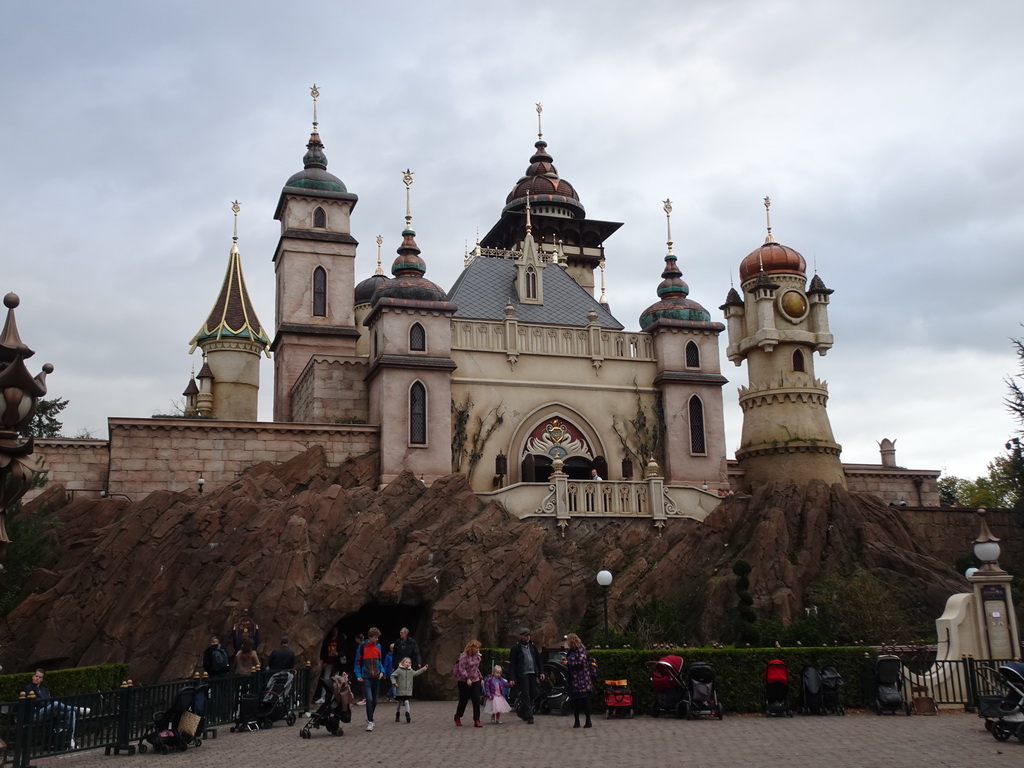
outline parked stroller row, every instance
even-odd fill
[[[667,655],[655,662],[648,662],[654,694],[651,715],[657,717],[666,712],[680,718],[693,719],[702,716],[711,716],[721,720],[724,715],[724,709],[715,689],[715,673],[712,664],[698,661],[685,666],[681,657],[674,655]]]
[[[845,710],[842,704],[839,689],[844,682],[835,664],[827,664],[820,668],[806,664],[801,671],[797,711],[806,715],[823,715],[828,714],[845,715]],[[793,713],[790,694],[791,678],[787,665],[782,660],[774,659],[767,664],[763,674],[764,684],[764,713],[768,716],[792,717]]]

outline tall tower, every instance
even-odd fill
[[[205,361],[201,375],[206,373],[204,384],[210,384],[205,397],[196,396],[202,403],[198,406],[198,415],[224,420],[256,421],[258,408],[259,372],[260,355],[267,352],[270,341],[257,317],[246,289],[238,246],[237,218],[240,207],[237,201],[232,204],[235,222],[227,269],[219,294],[209,317],[191,341],[190,355],[198,347],[202,349]]]
[[[834,342],[827,321],[827,307],[831,292],[816,274],[806,290],[806,261],[797,251],[774,241],[770,217],[770,200],[766,197],[767,234],[764,244],[746,256],[739,267],[741,295],[732,288],[722,308],[728,323],[727,357],[738,366],[747,361],[748,385],[739,389],[739,401],[743,414],[741,444],[736,454],[748,488],[775,479],[787,479],[802,483],[814,479],[847,485],[839,457],[842,448],[834,439],[826,410],[828,385],[814,376],[813,353],[824,355]]]
[[[639,319],[641,329],[652,335],[658,371],[653,382],[661,394],[665,426],[664,449],[664,471],[667,482],[678,484],[708,485],[716,490],[728,488],[725,448],[722,388],[727,381],[720,371],[718,337],[726,326],[712,321],[707,310],[689,297],[689,287],[682,277],[673,248],[670,217],[672,210],[671,200],[664,200],[668,236],[664,270],[657,291],[659,301],[646,309]]]
[[[380,284],[371,298],[371,308],[364,321],[369,331],[369,420],[380,425],[380,478],[382,486],[389,483],[403,470],[411,471],[428,483],[451,472],[452,455],[451,444],[451,377],[456,366],[451,357],[451,319],[457,308],[444,290],[424,277],[427,265],[420,254],[412,227],[409,200],[412,173],[408,170],[402,175],[406,186],[406,224],[392,269],[393,278]]]
[[[281,222],[281,236],[274,255],[276,283],[276,328],[272,349],[275,362],[274,421],[323,422],[336,419],[365,418],[362,383],[366,361],[355,359],[359,332],[355,326],[353,299],[357,241],[350,234],[350,215],[358,199],[340,179],[327,171],[328,162],[318,131],[316,101],[320,91],[313,85],[313,128],[303,160],[304,169],[289,178],[282,191],[274,218]]]

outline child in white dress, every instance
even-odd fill
[[[502,677],[503,670],[501,666],[495,665],[491,675],[486,680],[484,686],[484,692],[486,700],[485,709],[490,715],[490,720],[496,724],[500,724],[501,714],[512,710],[506,698],[509,692],[509,682]]]

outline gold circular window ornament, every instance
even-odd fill
[[[807,301],[803,294],[797,291],[791,290],[786,292],[781,296],[780,305],[783,312],[790,318],[795,320],[801,318],[806,314],[808,306]]]

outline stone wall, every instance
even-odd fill
[[[940,508],[936,509],[904,509],[899,513],[920,543],[937,559],[952,566],[962,556],[971,554],[974,541],[979,534],[979,519],[975,510],[959,508]],[[986,521],[993,534],[1000,539],[1001,554],[999,559],[1002,566],[1013,568],[1019,572],[1020,564],[1024,563],[1024,526],[1014,520],[1014,513],[1007,510],[994,510],[987,513]]]
[[[98,496],[100,491],[106,487],[107,475],[109,467],[109,444],[107,440],[55,439],[36,439],[35,444],[34,460],[46,470],[53,481],[64,485],[72,497],[77,495]],[[25,495],[24,500],[28,501],[41,493],[43,489],[33,489]]]
[[[241,472],[261,462],[281,463],[315,446],[322,446],[329,462],[336,466],[353,457],[377,450],[379,441],[378,427],[363,425],[311,425],[172,419],[136,419],[110,418],[108,422],[110,441],[88,440],[37,440],[37,458],[44,460],[52,482],[62,484],[76,495],[124,494],[134,500],[153,491],[195,489],[200,475],[205,479],[204,490],[210,491],[234,481]],[[39,494],[37,489],[26,496],[26,501]]]
[[[903,500],[908,506],[923,507],[940,506],[940,501],[937,483],[941,470],[915,470],[866,464],[842,464],[849,489],[854,492],[869,493],[889,503],[898,504]]]

